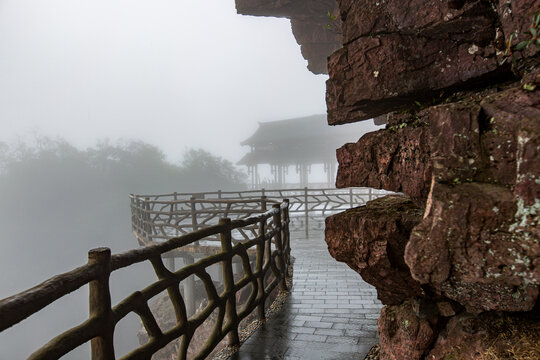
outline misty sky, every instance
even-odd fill
[[[171,160],[178,160],[187,148],[199,146],[236,162],[246,150],[238,144],[257,128],[257,122],[282,119],[325,112],[324,93],[326,76],[316,76],[309,72],[291,31],[289,20],[236,15],[234,0],[187,1],[178,0],[0,0],[0,141],[11,141],[31,133],[63,137],[81,147],[92,145],[96,139],[141,139],[161,147]]]

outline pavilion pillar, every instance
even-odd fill
[[[308,185],[308,165],[306,164],[301,164],[300,169],[301,186],[303,187],[307,187]]]
[[[330,164],[330,187],[335,187],[336,166],[336,163],[333,161],[331,161]]]
[[[254,167],[254,174],[255,180],[254,185],[255,183],[255,188],[258,188],[260,184],[260,181],[258,171],[258,165],[257,163]]]
[[[274,186],[277,188],[281,187],[280,186],[280,176],[278,168],[279,170],[279,165],[270,165],[271,167],[271,172],[274,176]]]
[[[324,164],[324,169],[326,173],[327,177],[327,186],[331,188],[335,187],[335,164],[332,160]]]
[[[252,165],[248,165],[248,174],[250,177],[250,185],[252,189],[255,188],[255,181],[254,166]]]

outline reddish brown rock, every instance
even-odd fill
[[[524,200],[525,205],[533,205],[540,197],[540,185],[535,181],[540,175],[540,121],[540,77],[536,77],[535,81],[528,80],[518,87],[488,97],[481,102],[483,114],[482,123],[482,148],[485,155],[484,160],[488,165],[479,180],[514,186],[516,196]],[[523,89],[523,85],[536,85],[536,91],[527,91]]]
[[[495,15],[493,10],[486,1],[465,1],[459,2],[446,0],[433,2],[428,0],[410,0],[406,2],[398,0],[375,1],[357,0],[338,0],[342,17],[346,19],[343,28],[343,43],[347,44],[362,36],[393,33],[410,34],[416,34],[434,39],[439,38],[443,39],[489,41],[494,33],[491,29]]]
[[[525,91],[521,85],[504,91],[489,94],[479,99],[466,99],[459,102],[433,107],[427,110],[430,125],[429,148],[434,177],[437,182],[456,184],[474,181],[493,183],[517,188],[516,194],[523,192],[528,193],[529,204],[531,198],[538,198],[540,188],[531,182],[540,172],[540,157],[537,147],[540,131],[540,91]]]
[[[329,59],[329,70],[330,78],[327,82],[327,92],[328,122],[332,125],[348,123],[367,119],[393,111],[414,107],[415,102],[431,101],[432,98],[439,98],[450,87],[468,88],[475,82],[487,82],[489,77],[494,78],[501,76],[501,69],[495,56],[495,49],[479,47],[475,44],[462,44],[449,40],[434,41],[424,38],[390,34],[390,35],[362,38],[335,52]],[[423,49],[417,53],[414,49]]]
[[[432,326],[427,320],[416,317],[411,304],[406,301],[404,304],[396,306],[385,306],[382,310],[379,320],[380,352],[380,359],[385,360],[401,360],[405,359],[410,360],[423,359],[425,354],[428,352],[437,335]]]
[[[486,354],[507,354],[522,337],[510,334],[504,339],[490,332],[490,322],[504,323],[504,315],[485,312],[492,310],[512,312],[530,311],[513,328],[517,334],[539,299],[540,267],[540,86],[539,57],[532,46],[522,51],[512,50],[517,62],[511,66],[509,54],[504,52],[512,35],[512,45],[531,38],[530,26],[533,14],[540,9],[540,0],[455,1],[393,0],[374,2],[363,0],[339,0],[344,46],[329,58],[329,79],[327,83],[328,120],[332,125],[363,120],[373,116],[403,110],[399,115],[386,116],[387,130],[366,135],[355,144],[347,144],[337,151],[339,164],[337,187],[368,186],[407,193],[419,204],[426,200],[425,217],[412,231],[404,256],[413,278],[422,284],[423,293],[420,298],[402,291],[405,304],[384,308],[380,321],[381,359],[475,359]],[[332,221],[332,238],[345,233],[342,253],[333,242],[331,251],[364,271],[369,268],[370,251],[381,255],[384,245],[371,240],[349,241],[357,234],[385,232],[386,222],[359,222],[351,213],[340,219],[338,214]],[[525,341],[521,358],[540,358],[540,347],[530,351],[539,340]],[[448,325],[433,350],[433,338],[448,319]],[[388,285],[387,281],[374,278],[373,283],[380,289]],[[524,77],[521,83],[508,84],[513,75]],[[506,343],[506,349],[497,347],[499,343]],[[356,238],[373,239],[365,234]],[[385,264],[378,256],[376,264]],[[370,219],[367,211],[360,216]],[[441,104],[426,108],[426,104]]]
[[[303,17],[299,18],[292,18],[291,22],[292,30],[297,42],[301,47],[301,53],[304,59],[308,60],[308,69],[315,74],[327,74],[327,57],[339,48],[341,43],[340,32],[340,22],[331,20],[325,12],[326,17],[311,17],[307,19]]]
[[[262,16],[281,17],[291,19],[292,31],[298,43],[301,47],[301,52],[303,56],[308,62],[308,69],[315,74],[327,74],[327,57],[341,46],[341,22],[338,15],[336,0],[299,1],[284,0],[236,0],[236,6],[238,14]],[[334,20],[328,15],[329,11],[334,16]]]
[[[456,183],[473,180],[482,167],[481,160],[482,152],[480,146],[479,116],[482,108],[476,103],[460,102],[452,104],[430,108],[430,117],[431,121],[429,142],[430,146],[430,159],[433,169],[434,181],[446,183]]]
[[[328,122],[333,125],[363,120],[393,111],[409,108],[417,101],[431,100],[459,88],[467,88],[479,83],[499,81],[502,73],[509,74],[509,67],[500,67],[497,57],[496,26],[497,14],[487,1],[465,1],[458,7],[455,1],[434,2],[425,0],[407,1],[390,0],[384,2],[340,0],[345,46],[329,57],[329,78],[327,85]]]
[[[533,308],[538,297],[538,288],[540,281],[540,270],[537,266],[540,255],[540,244],[528,234],[510,231],[517,210],[516,201],[511,191],[505,187],[488,184],[471,183],[452,187],[435,183],[429,198],[425,218],[413,231],[405,251],[405,261],[409,266],[414,279],[429,286],[434,292],[458,302],[474,313],[492,310],[515,311],[528,311]]]
[[[458,305],[449,301],[438,301],[436,304],[438,311],[439,315],[443,317],[450,317],[456,315],[460,309]]]
[[[414,101],[429,102],[454,91],[502,81],[510,76],[510,53],[504,53],[513,34],[512,45],[532,39],[531,29],[534,13],[540,9],[540,0],[499,1],[496,7],[486,1],[464,1],[446,0],[435,2],[424,0],[403,1],[391,0],[381,2],[340,0],[344,47],[332,55],[329,60],[329,79],[327,85],[328,120],[330,124],[340,124],[363,120],[393,111],[414,107]],[[531,45],[526,49],[512,52],[516,58],[537,56],[535,46]],[[502,32],[497,24],[502,24]]]
[[[347,263],[351,268],[359,273],[365,281],[377,287],[378,297],[384,304],[399,304],[405,299],[422,295],[422,289],[412,278],[403,258],[404,249],[412,229],[422,219],[422,212],[407,196],[395,195],[378,199],[370,202],[364,207],[355,208],[339,214],[328,217],[326,221],[325,239],[330,253],[336,260]]]
[[[311,17],[315,16],[320,17],[327,17],[327,12],[337,7],[336,0],[318,0],[314,1],[296,0],[236,0],[235,2],[237,11],[239,14],[260,16],[283,17]]]
[[[390,115],[387,129],[365,135],[356,144],[347,144],[336,151],[339,164],[336,187],[365,186],[403,192],[417,200],[426,200],[433,177],[436,182],[455,184],[476,181],[503,185],[515,189],[515,194],[522,199],[527,206],[532,206],[540,196],[540,185],[535,181],[540,173],[540,137],[540,90],[526,91],[522,85],[500,92],[488,91],[486,96],[476,96],[453,103],[431,107],[412,115]]]
[[[336,187],[340,188],[354,186],[364,186],[378,188],[398,192],[403,192],[416,199],[423,199],[427,197],[432,176],[431,172],[429,143],[428,138],[430,130],[426,127],[405,127],[392,132],[382,130],[364,135],[359,142],[346,144],[336,151],[339,164],[336,182]]]

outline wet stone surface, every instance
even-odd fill
[[[337,262],[328,254],[323,232],[311,232],[308,240],[302,233],[291,233],[292,255],[296,258],[294,268],[293,288],[281,312],[266,323],[249,338],[231,358],[235,360],[292,359],[328,360],[333,359],[347,360],[352,359],[363,359],[369,348],[377,342],[377,322],[382,304],[377,300],[375,288],[364,282],[359,275],[343,263]]]

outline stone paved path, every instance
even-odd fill
[[[292,255],[296,258],[294,266],[293,288],[281,312],[270,320],[244,343],[232,360],[262,360],[266,359],[279,360],[303,359],[308,360],[362,360],[372,345],[377,342],[377,320],[382,306],[376,298],[376,290],[362,280],[360,276],[346,265],[335,261],[328,253],[323,232],[311,233],[309,240],[299,233],[291,233]]]

